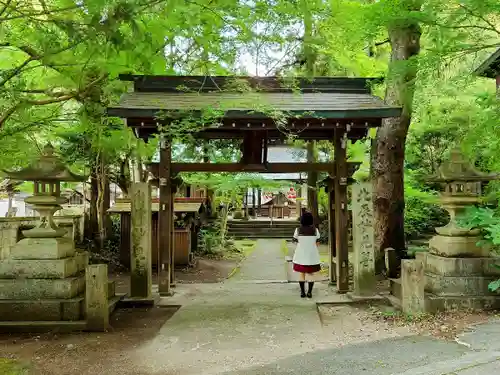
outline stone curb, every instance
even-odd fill
[[[435,363],[408,370],[394,375],[444,375],[457,373],[459,371],[481,366],[497,361],[500,361],[500,352],[496,351],[492,352],[474,352],[466,354],[459,358]]]

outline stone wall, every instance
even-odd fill
[[[1,218],[0,216],[0,260],[8,257],[10,253],[10,248],[16,244],[22,237],[21,231],[35,226],[39,218],[37,217],[17,217]],[[72,215],[70,216],[55,216],[54,218],[55,222],[68,231],[66,237],[72,238],[75,241],[80,241],[82,234],[80,230],[82,217],[77,215]]]

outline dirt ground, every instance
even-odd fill
[[[201,257],[196,259],[195,265],[191,267],[177,268],[175,270],[176,283],[217,283],[226,279],[238,265],[240,261],[239,259],[220,259],[204,257]],[[114,272],[108,277],[116,283],[116,293],[128,293],[130,278],[128,272]],[[153,271],[153,284],[157,284],[157,273]]]
[[[227,278],[239,264],[239,259],[221,259],[199,258],[194,267],[188,267],[181,269],[176,269],[176,280],[180,283],[213,283],[220,282]]]
[[[119,355],[128,348],[136,347],[153,338],[166,321],[174,315],[176,308],[156,307],[152,308],[128,309],[117,310],[111,317],[111,330],[106,333],[87,333],[59,334],[55,333],[35,335],[31,334],[22,335],[16,334],[9,335],[5,334],[0,335],[0,358],[7,358],[16,359],[29,368],[32,373],[39,375],[73,375],[84,369],[100,368],[105,364],[108,358]]]
[[[354,314],[359,316],[361,321],[366,323],[368,321],[374,323],[385,330],[391,330],[404,327],[408,329],[412,332],[421,335],[429,335],[439,339],[449,340],[454,341],[458,335],[467,331],[475,325],[487,322],[492,317],[497,316],[497,312],[483,311],[453,311],[434,314],[409,315],[405,314],[386,304],[382,303],[377,305],[355,306],[322,306],[319,310],[323,324],[325,324],[331,316],[336,316],[340,313],[350,311],[347,315]]]
[[[388,322],[391,327],[400,327],[405,326],[409,328],[417,334],[430,335],[437,338],[448,340],[453,340],[462,333],[467,331],[475,325],[487,322],[493,317],[498,316],[498,312],[488,311],[469,311],[465,310],[444,312],[435,314],[407,315],[399,311],[395,311],[392,307],[371,307],[371,319]]]

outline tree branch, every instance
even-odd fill
[[[60,13],[77,9],[81,8],[77,5],[72,6],[60,8],[59,8],[46,11],[36,11],[32,13],[24,13],[21,11],[17,9],[16,10],[19,15],[1,18],[0,17],[0,22],[8,21],[30,17],[43,16]]]
[[[13,0],[7,0],[6,3],[3,3],[4,6],[3,7],[0,11],[0,16],[2,16],[6,11],[12,1]]]
[[[8,109],[0,118],[0,128],[4,125],[7,120],[21,107],[25,105],[38,106],[43,106],[51,104],[58,103],[74,99],[79,101],[83,101],[85,97],[89,90],[109,77],[109,74],[105,74],[92,81],[83,88],[82,89],[66,93],[60,93],[60,95],[50,98],[34,100],[35,99],[25,99],[20,101]]]
[[[492,30],[499,34],[500,34],[500,32],[497,28],[495,24],[494,24],[485,17],[482,15],[475,12],[467,6],[463,4],[459,3],[458,6],[471,15],[481,20],[489,26],[490,30]]]
[[[390,39],[388,38],[383,41],[374,43],[375,48],[376,47],[386,44],[390,43]]]
[[[30,62],[34,61],[32,57],[29,57],[29,58],[15,68],[6,71],[8,72],[2,80],[0,80],[0,87],[2,87],[10,80],[16,76],[21,73],[21,72]]]
[[[22,51],[27,54],[29,58],[15,68],[12,69],[0,82],[0,87],[2,87],[10,80],[21,73],[26,66],[31,62],[35,61],[39,61],[51,55],[57,55],[61,53],[71,49],[75,47],[83,41],[81,40],[79,41],[59,49],[55,51],[43,53],[39,53],[33,48],[29,46],[15,46],[9,43],[3,43],[0,47],[13,47],[18,49]],[[46,63],[41,65],[41,66],[45,65],[56,70],[54,65],[49,64],[51,63]]]
[[[17,103],[17,104],[9,108],[0,118],[0,129],[6,121],[14,114],[16,110],[20,107],[21,103]]]

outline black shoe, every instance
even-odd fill
[[[308,298],[312,298],[312,292],[314,284],[314,282],[308,282],[308,289],[307,296]]]
[[[299,285],[301,292],[301,298],[305,298],[306,297],[305,288],[305,282],[303,281],[299,281]]]

